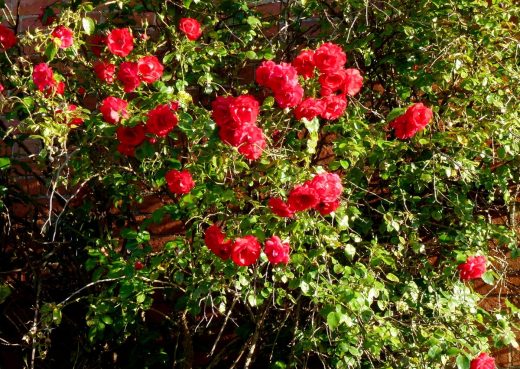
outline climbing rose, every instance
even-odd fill
[[[328,202],[320,202],[315,208],[320,214],[324,216],[329,214],[335,211],[340,206],[340,202],[341,201],[337,200],[336,201]]]
[[[495,363],[495,359],[487,354],[488,353],[481,353],[480,355],[472,360],[470,365],[470,369],[494,369],[496,368]]]
[[[262,129],[254,125],[249,124],[243,127],[241,138],[238,144],[238,151],[243,155],[250,160],[256,160],[261,156],[266,144],[265,138]]]
[[[220,227],[216,225],[211,225],[206,231],[204,236],[204,240],[207,247],[215,254],[222,259],[225,260],[229,259],[231,251],[231,240],[225,240],[225,235]]]
[[[106,39],[107,46],[110,52],[114,55],[118,56],[125,57],[133,50],[134,44],[134,40],[132,34],[128,28],[123,28],[121,29],[115,29],[111,31],[108,35]]]
[[[141,144],[145,139],[145,130],[144,125],[140,124],[133,127],[125,127],[121,126],[117,128],[116,132],[117,138],[121,144],[128,146],[137,146]]]
[[[324,113],[324,108],[325,106],[323,101],[311,97],[304,100],[298,105],[294,111],[294,116],[295,114],[296,119],[300,120],[305,117],[307,120],[311,120],[320,115]]]
[[[231,251],[231,258],[236,265],[243,266],[248,266],[256,262],[260,256],[261,250],[261,246],[256,237],[250,235],[241,238],[237,238],[233,243]]]
[[[202,34],[200,23],[195,19],[191,18],[182,18],[179,23],[179,29],[186,35],[188,39],[193,41],[199,38]]]
[[[315,51],[314,56],[314,63],[317,68],[323,73],[328,73],[333,72],[337,70],[342,69],[347,60],[346,55],[340,46],[329,42],[323,44]]]
[[[314,190],[318,196],[320,202],[333,202],[337,200],[341,195],[343,191],[343,188],[340,177],[334,173],[321,173],[323,174],[318,174],[311,180],[309,184]]]
[[[293,86],[287,86],[287,88],[280,89],[275,92],[275,99],[280,108],[284,109],[290,107],[294,107],[298,105],[301,101],[303,97],[304,92],[302,87],[298,84]]]
[[[273,213],[280,217],[288,217],[290,218],[294,216],[294,212],[289,206],[289,205],[279,198],[272,198],[268,201],[268,205],[270,209],[271,209]]]
[[[406,139],[414,136],[418,132],[425,128],[427,124],[431,121],[433,114],[432,110],[421,103],[416,103],[408,108],[405,114],[398,117],[390,123],[390,127],[395,129],[395,136],[400,139]]]
[[[103,100],[100,109],[104,119],[108,123],[115,124],[119,122],[122,117],[124,119],[130,117],[126,109],[128,105],[127,101],[115,97],[109,96]]]
[[[112,84],[114,80],[114,76],[116,67],[115,65],[105,61],[97,61],[94,65],[94,71],[96,75],[100,80],[104,81],[109,84]]]
[[[162,76],[164,68],[158,59],[154,56],[146,56],[139,59],[137,65],[138,63],[138,72],[140,80],[146,83],[152,83],[158,80]]]
[[[320,75],[318,81],[321,86],[320,95],[325,96],[331,95],[342,89],[345,83],[346,77],[346,72],[343,68],[329,73],[325,73]]]
[[[269,87],[269,83],[270,77],[274,68],[277,64],[272,61],[263,61],[257,69],[256,68],[255,75],[255,79],[256,81],[260,86]]]
[[[286,264],[289,262],[289,256],[290,246],[288,242],[282,243],[280,238],[276,236],[273,236],[265,241],[265,249],[264,251],[269,261],[273,264],[277,264],[281,263]]]
[[[308,182],[304,184],[294,187],[289,194],[287,202],[291,210],[296,211],[303,211],[308,209],[313,208],[320,202],[320,199],[314,188],[310,186]]]
[[[468,280],[481,278],[486,271],[486,260],[485,256],[469,256],[465,263],[458,265],[458,269],[460,272],[460,280]]]
[[[185,170],[181,171],[175,170],[171,170],[166,173],[165,177],[168,187],[171,192],[175,194],[188,194],[195,185],[195,184],[189,171]]]
[[[33,77],[33,81],[40,91],[44,91],[49,87],[56,85],[56,82],[54,78],[53,70],[45,63],[41,63],[34,67],[32,77]]]
[[[345,77],[344,84],[342,87],[343,92],[348,95],[353,96],[357,94],[361,90],[363,83],[363,78],[361,75],[359,70],[354,68],[349,68],[345,70]]]
[[[343,115],[347,106],[347,102],[345,97],[340,95],[330,95],[322,98],[324,105],[324,109],[321,117],[327,120],[334,120],[338,118]]]
[[[0,93],[4,91],[5,89],[5,88],[1,83],[0,85]]]
[[[129,145],[127,145],[120,143],[117,148],[118,152],[124,155],[129,156],[134,156],[135,154],[135,146]]]
[[[84,120],[78,116],[74,117],[75,113],[71,114],[73,115],[72,119],[66,123],[70,126],[79,126],[83,124],[84,122]],[[77,110],[77,106],[73,104],[69,104],[67,108],[68,112],[72,112],[76,111]]]
[[[310,50],[304,50],[293,60],[292,64],[296,69],[299,75],[303,76],[305,79],[309,78],[313,76],[315,67],[314,62],[314,51]]]
[[[1,47],[5,50],[9,49],[15,45],[17,40],[14,31],[2,25],[0,25],[0,43]]]
[[[175,128],[178,123],[178,119],[171,104],[160,104],[153,109],[149,111],[147,115],[148,117],[147,121],[146,126],[147,131],[160,137],[164,137]]]
[[[140,84],[140,80],[138,74],[138,64],[133,62],[124,62],[120,64],[119,69],[117,73],[117,77],[123,84],[125,92],[131,92],[135,90]]]
[[[63,49],[65,49],[73,45],[73,31],[69,28],[65,26],[61,25],[60,25],[55,28],[51,34],[54,38],[58,38],[60,40],[60,44],[59,47]]]
[[[249,95],[241,95],[229,103],[229,109],[230,115],[233,121],[237,123],[242,125],[247,124],[252,124],[256,122],[259,112],[259,103],[253,96]]]
[[[229,108],[231,104],[236,99],[232,96],[217,96],[215,100],[212,103],[212,117],[216,124],[220,127],[232,121],[232,120]]]

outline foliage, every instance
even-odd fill
[[[456,267],[472,255],[485,255],[490,262],[482,280],[497,290],[505,284],[506,258],[518,256],[517,212],[520,177],[519,59],[518,6],[514,1],[449,0],[368,2],[355,0],[290,2],[281,6],[280,17],[263,17],[250,1],[119,1],[106,6],[101,23],[94,20],[100,2],[74,2],[53,8],[60,13],[53,23],[19,37],[18,45],[0,57],[5,72],[1,81],[6,89],[0,103],[4,112],[3,147],[13,147],[30,138],[42,144],[35,156],[0,158],[0,207],[5,224],[0,235],[6,241],[0,266],[6,270],[25,268],[38,292],[33,329],[26,329],[21,351],[28,357],[36,351],[37,367],[79,362],[84,367],[248,367],[297,368],[466,368],[479,353],[516,344],[514,332],[520,311],[508,300],[491,310],[484,309],[474,283],[461,281]],[[350,98],[346,113],[335,121],[297,121],[289,109],[282,110],[250,74],[262,60],[290,61],[305,47],[314,48],[325,42],[340,44],[348,55],[347,66],[361,69],[364,79],[362,93]],[[92,68],[97,59],[90,47],[89,37],[130,26],[136,46],[126,59],[105,53],[104,57],[116,64],[155,54],[165,67],[161,79],[127,94],[119,82],[108,84],[96,78]],[[259,123],[268,143],[260,159],[251,161],[221,140],[210,110],[215,96],[247,94],[261,99]],[[118,152],[115,125],[104,122],[98,104],[109,95],[128,100],[129,118],[119,123],[130,128],[146,120],[147,113],[157,105],[178,101],[178,126],[165,137],[143,142],[131,157]],[[229,239],[254,234],[262,243],[274,234],[291,244],[290,262],[286,266],[270,264],[264,254],[251,267],[240,267],[216,257],[204,244],[204,231],[212,224],[222,225]],[[339,209],[325,217],[314,211],[300,212],[293,219],[276,217],[267,205],[270,197],[287,197],[292,188],[325,171],[339,173],[344,188]],[[433,122],[407,141],[394,138],[388,124],[414,102],[422,102],[434,111]],[[64,95],[39,92],[32,79],[32,68],[43,60],[53,67],[56,80],[67,83]],[[40,177],[51,202],[26,194],[15,179],[20,166]],[[189,171],[196,185],[186,196],[168,192],[165,173],[172,169]],[[194,42],[177,29],[182,17],[196,18],[202,25],[202,36]],[[58,23],[74,31],[73,47],[62,49],[49,35]],[[9,301],[21,295],[14,279],[0,285],[0,307],[7,314]],[[155,240],[154,230],[166,222],[177,225],[159,245]],[[15,204],[31,206],[34,223],[16,218]],[[78,335],[72,342],[57,342],[56,335],[71,328]],[[161,199],[161,205],[146,215],[141,210],[150,199]],[[138,14],[155,13],[155,23],[140,23]],[[119,359],[107,363],[103,352],[118,353]],[[77,127],[65,123],[78,116],[85,122]],[[68,348],[64,358],[54,355],[57,346]],[[66,109],[70,103],[79,106],[73,113]],[[33,47],[35,56],[23,52]],[[305,88],[316,91],[311,82]]]

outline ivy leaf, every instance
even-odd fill
[[[93,19],[89,17],[84,17],[82,20],[82,25],[84,30],[87,35],[91,35],[94,33],[95,29],[95,23]]]

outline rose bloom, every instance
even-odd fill
[[[129,145],[127,145],[120,143],[117,148],[118,152],[124,155],[133,157],[135,154],[135,146]]]
[[[363,78],[361,75],[359,70],[354,68],[349,68],[345,70],[345,77],[344,84],[342,87],[343,92],[351,96],[355,96],[361,89],[363,85]]]
[[[121,126],[117,128],[116,132],[117,138],[121,144],[128,146],[137,146],[141,144],[145,139],[145,130],[144,125],[140,124],[133,127],[125,127]]]
[[[275,62],[268,60],[270,61],[263,61],[257,69],[256,68],[255,75],[255,79],[257,83],[261,86],[268,87],[269,83],[270,76],[274,68],[277,64]]]
[[[276,236],[272,236],[271,238],[267,239],[265,243],[265,247],[264,251],[270,263],[277,264],[281,263],[286,264],[289,262],[289,256],[290,246],[288,242],[282,243],[280,238]]]
[[[341,202],[338,200],[330,202],[320,202],[317,206],[316,204],[315,208],[321,215],[325,216],[333,212],[339,208],[340,204],[340,203]]]
[[[178,119],[175,113],[170,104],[162,104],[157,106],[153,109],[149,111],[147,115],[148,117],[146,124],[146,128],[148,132],[156,135],[160,137],[164,137],[175,128],[178,123]]]
[[[296,85],[281,89],[276,91],[274,96],[276,101],[280,108],[285,109],[285,108],[294,107],[298,105],[302,100],[304,92],[302,87],[298,84]]]
[[[99,109],[103,116],[104,120],[108,123],[115,124],[119,122],[121,118],[125,119],[129,117],[129,115],[126,109],[128,105],[127,101],[115,97],[109,96],[103,100],[100,109]]]
[[[293,60],[292,64],[296,69],[299,75],[303,76],[305,79],[309,78],[313,76],[315,67],[314,62],[314,50],[304,50]]]
[[[152,83],[158,80],[162,76],[164,68],[163,66],[155,56],[146,56],[139,59],[137,63],[138,67],[138,73],[140,80],[146,83]]]
[[[5,50],[9,49],[15,45],[17,41],[14,31],[8,28],[3,25],[0,25],[0,44],[4,50]]]
[[[175,194],[186,194],[190,192],[193,188],[195,184],[189,171],[185,170],[181,171],[175,170],[171,170],[166,173],[165,177],[168,187],[171,192]]]
[[[317,49],[314,54],[314,62],[316,67],[323,73],[328,73],[336,71],[342,69],[347,60],[346,55],[340,46],[332,43],[327,42],[323,44]]]
[[[217,96],[215,100],[212,103],[212,117],[215,122],[217,126],[221,127],[227,123],[232,121],[232,120],[229,108],[231,104],[236,99],[232,96]]]
[[[248,266],[256,262],[260,256],[261,250],[261,246],[256,237],[250,235],[240,238],[238,238],[233,242],[231,250],[231,258],[236,265],[243,266]]]
[[[79,126],[83,124],[84,122],[85,121],[81,118],[77,116],[71,119],[69,123],[68,121],[67,124],[70,126]],[[69,112],[73,112],[77,110],[77,106],[73,104],[69,104],[67,109]],[[72,115],[74,116],[74,112]]]
[[[0,85],[0,93],[4,91],[5,89],[5,88],[1,83]]]
[[[478,256],[474,257],[469,255],[465,263],[458,265],[458,269],[460,272],[460,280],[468,280],[481,278],[486,271],[486,260],[485,256]]]
[[[280,217],[285,217],[292,218],[294,215],[294,211],[290,208],[288,204],[281,199],[279,198],[271,198],[268,202],[269,207],[273,213]]]
[[[314,188],[310,186],[308,182],[303,185],[297,186],[293,188],[289,194],[288,198],[287,203],[290,209],[294,211],[302,211],[313,208],[319,203],[320,199]]]
[[[262,129],[254,125],[246,125],[243,130],[243,133],[241,141],[239,144],[238,151],[248,159],[251,160],[256,160],[261,156],[266,145],[265,138]]]
[[[98,61],[94,63],[94,71],[97,77],[101,80],[111,85],[114,81],[114,76],[116,67],[115,65],[105,61]]]
[[[396,137],[400,139],[405,139],[413,137],[418,132],[425,128],[427,124],[431,121],[433,114],[432,110],[421,103],[416,103],[408,108],[405,114],[398,117],[390,123],[390,127],[394,128]]]
[[[59,47],[63,49],[65,49],[73,45],[73,31],[69,28],[65,26],[61,25],[60,25],[55,28],[51,34],[54,37],[59,39],[60,43]]]
[[[211,225],[206,231],[204,236],[204,240],[206,245],[212,252],[223,260],[226,260],[230,258],[231,248],[231,240],[225,240],[225,235],[220,227],[216,225]]]
[[[241,95],[230,102],[229,107],[230,116],[234,122],[244,125],[245,124],[252,124],[256,122],[259,112],[259,103],[253,96],[249,95]]]
[[[345,83],[346,75],[346,71],[343,69],[339,69],[328,73],[324,73],[320,75],[318,80],[321,86],[320,94],[323,96],[331,95],[342,89]]]
[[[494,369],[496,368],[495,363],[495,359],[487,354],[488,353],[481,353],[480,355],[472,360],[470,364],[470,369]]]
[[[232,146],[237,147],[246,142],[246,139],[244,139],[248,126],[255,126],[252,124],[242,125],[231,121],[219,127],[218,133],[221,140],[227,144]]]
[[[62,81],[59,82],[55,81],[50,87],[50,89],[46,90],[46,96],[48,96],[52,94],[63,95],[65,91],[65,83]]]
[[[107,42],[106,36],[102,35],[92,35],[87,39],[87,44],[90,48],[94,55],[98,56],[98,58],[101,54],[101,53],[106,46],[106,42]]]
[[[199,38],[202,34],[200,23],[195,19],[191,18],[182,18],[179,23],[179,29],[186,35],[188,39],[193,41]]]
[[[264,61],[256,70],[256,80],[259,85],[269,88],[275,92],[293,86],[298,85],[298,74],[296,68],[289,64],[284,62],[277,64],[271,61]]]
[[[296,108],[294,112],[296,119],[300,120],[305,117],[307,120],[311,120],[320,115],[324,113],[325,106],[324,102],[318,99],[312,98],[307,98],[301,102]]]
[[[340,95],[330,95],[322,98],[324,105],[324,109],[321,117],[327,120],[334,120],[342,116],[346,109],[347,105],[347,101],[345,97]]]
[[[137,63],[131,62],[122,62],[119,67],[117,74],[118,80],[122,82],[125,92],[131,92],[135,90],[140,84],[140,80],[138,74],[138,67]]]
[[[45,63],[41,63],[34,67],[32,77],[33,81],[40,91],[43,91],[52,86],[56,84],[56,81],[54,80],[54,76],[52,68]]]
[[[309,186],[311,186],[319,197],[319,202],[332,202],[338,200],[342,193],[343,189],[341,178],[337,174],[333,173],[321,173],[323,174],[318,174],[309,182]]]
[[[109,51],[114,55],[122,57],[126,57],[133,49],[134,45],[134,40],[132,34],[128,28],[123,28],[121,29],[115,29],[111,31],[108,35],[106,39],[107,46]]]

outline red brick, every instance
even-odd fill
[[[56,3],[56,0],[19,0],[14,2],[13,6],[15,10],[18,9],[19,15],[40,15],[42,8],[46,7],[55,3]]]
[[[19,34],[27,31],[31,31],[35,29],[36,28],[43,26],[42,25],[37,15],[28,15],[24,16],[20,16],[20,21],[18,25],[18,29],[17,31]]]
[[[275,1],[256,6],[254,9],[264,16],[279,16],[282,9],[282,5],[281,2]]]

